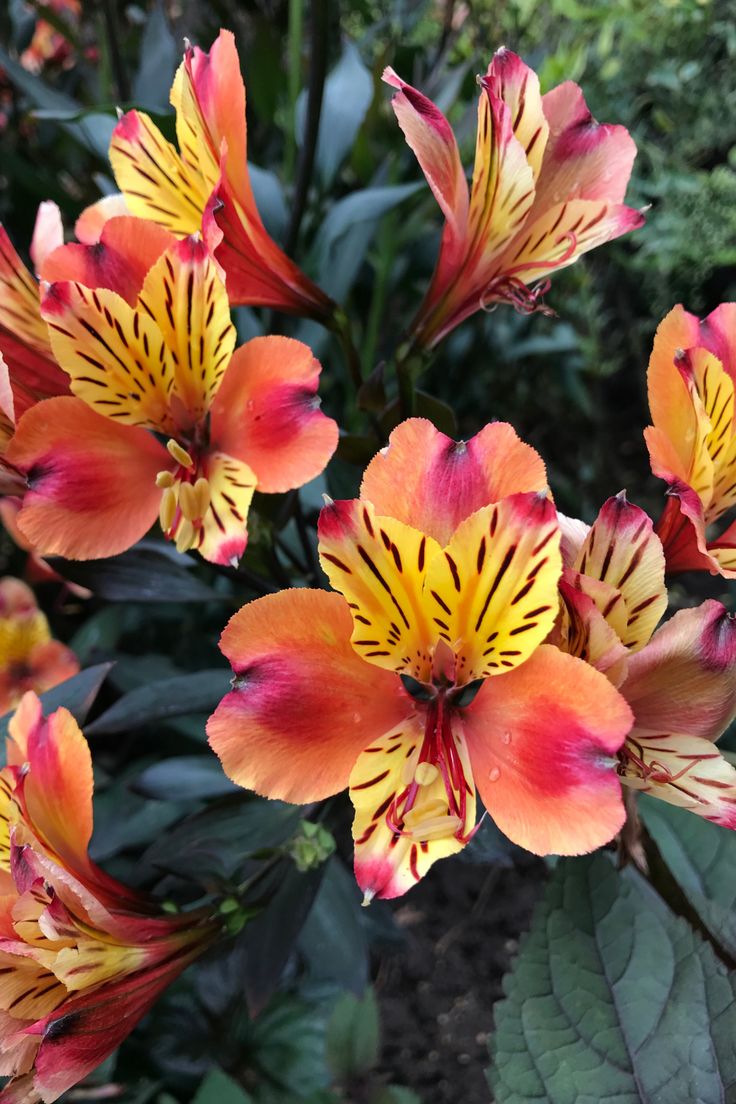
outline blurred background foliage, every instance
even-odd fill
[[[655,327],[675,302],[703,314],[736,294],[736,26],[729,0],[621,0],[616,5],[572,0],[314,0],[274,0],[144,3],[9,0],[0,13],[0,219],[25,257],[38,202],[56,200],[70,229],[82,208],[113,188],[106,152],[117,108],[142,107],[173,137],[168,93],[184,37],[207,48],[222,25],[235,31],[248,93],[248,140],[257,200],[267,227],[350,315],[367,387],[362,407],[396,388],[390,372],[381,372],[420,302],[435,259],[442,219],[394,120],[380,74],[389,63],[448,112],[470,167],[475,139],[476,78],[501,43],[519,52],[540,74],[544,91],[569,78],[580,83],[596,118],[629,127],[639,147],[628,202],[650,208],[645,228],[556,275],[547,299],[558,317],[522,316],[505,307],[469,320],[441,345],[422,382],[420,409],[446,431],[467,437],[492,418],[506,419],[544,454],[560,509],[590,520],[605,497],[626,487],[631,498],[658,515],[662,488],[651,478],[641,433],[647,423],[645,371]],[[499,982],[544,870],[516,853],[488,824],[469,849],[470,864],[454,863],[454,890],[441,870],[405,904],[361,911],[350,871],[348,803],[297,812],[235,792],[205,748],[204,722],[229,679],[215,644],[224,620],[243,601],[287,584],[315,583],[313,526],[324,489],[341,498],[356,492],[363,464],[395,421],[357,407],[337,341],[313,325],[242,308],[236,315],[242,340],[261,332],[287,332],[309,341],[325,365],[323,401],[345,434],[326,476],[302,492],[254,503],[251,542],[237,580],[150,541],[107,565],[56,565],[65,577],[89,587],[94,597],[82,600],[45,583],[41,593],[57,634],[72,644],[84,666],[113,662],[87,725],[97,772],[95,857],[132,883],[155,887],[176,907],[198,893],[253,883],[252,913],[233,920],[234,943],[185,978],[97,1077],[101,1098],[206,1104],[355,1101],[359,1104],[472,1103],[490,1098],[480,1070]],[[303,220],[294,219],[308,88],[322,57],[327,69],[321,129]],[[452,960],[457,977],[451,1016],[421,988],[450,954],[447,928],[470,963]],[[497,891],[516,902],[484,929],[467,900],[488,902]],[[0,548],[1,573],[23,573],[24,555],[5,537]],[[413,994],[400,1009],[391,994],[392,980]],[[391,1034],[418,1027],[419,1043],[400,1043]],[[384,1049],[379,1046],[379,1011],[369,977],[382,998]],[[300,816],[324,826],[324,838],[300,826]],[[710,593],[723,597],[724,583],[709,581]]]

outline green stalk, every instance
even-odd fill
[[[303,37],[303,0],[289,0],[288,31],[288,66],[287,83],[289,102],[289,118],[285,138],[284,176],[287,181],[293,180],[296,157],[296,141],[295,137],[296,117],[296,108],[301,82],[301,61]]]

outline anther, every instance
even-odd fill
[[[417,766],[414,775],[415,781],[421,786],[426,786],[434,782],[439,775],[438,767],[428,762],[420,762]]]
[[[175,539],[175,545],[178,552],[182,553],[188,550],[192,545],[194,538],[194,528],[191,522],[185,519],[181,523],[177,531]]]
[[[194,483],[194,490],[197,498],[198,516],[200,518],[204,517],[211,503],[211,493],[210,486],[206,478],[201,477]]]
[[[157,487],[162,488],[169,488],[173,486],[175,481],[172,473],[166,470],[164,470],[157,473],[155,482]]]
[[[194,486],[185,482],[181,482],[179,489],[179,504],[183,515],[186,520],[191,522],[195,521],[199,517],[198,504],[198,496]]]
[[[172,438],[167,443],[167,449],[174,460],[183,467],[190,469],[194,468],[194,461],[190,455],[177,441]]]
[[[159,519],[161,527],[164,532],[168,532],[171,528],[177,508],[177,498],[173,487],[167,487],[163,492],[160,505]]]

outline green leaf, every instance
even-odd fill
[[[315,268],[320,286],[339,303],[345,299],[356,277],[381,218],[424,186],[423,181],[410,184],[371,187],[352,193],[335,203],[320,226],[315,243]]]
[[[62,128],[81,144],[106,161],[111,137],[115,124],[115,118],[108,115],[94,112],[86,113],[84,107],[71,97],[50,87],[41,79],[28,71],[11,57],[0,46],[0,64],[14,84],[40,109],[62,113],[73,112],[78,121],[61,122]]]
[[[373,1092],[369,1098],[369,1104],[422,1104],[422,1100],[414,1091],[402,1086],[385,1086]]]
[[[252,1104],[252,1097],[236,1082],[219,1068],[215,1068],[209,1072],[200,1084],[192,1100],[192,1104]]]
[[[164,602],[192,602],[228,600],[226,596],[217,593],[200,581],[191,571],[194,561],[180,555],[173,550],[152,541],[142,541],[137,546],[118,556],[106,559],[78,561],[49,557],[49,562],[61,576],[86,587],[96,595],[109,601]]]
[[[373,80],[356,47],[348,41],[345,45],[341,58],[325,82],[315,158],[319,176],[324,187],[328,189],[344,159],[350,151],[373,98]],[[297,102],[296,115],[297,140],[302,145],[306,110],[306,93],[302,92]]]
[[[102,663],[80,672],[39,696],[44,715],[48,715],[58,708],[63,707],[69,710],[81,726],[83,724],[112,665],[111,663]],[[8,736],[8,723],[14,713],[14,709],[0,717],[0,740]],[[4,761],[4,746],[0,750],[0,757]]]
[[[138,687],[126,694],[86,728],[87,735],[97,735],[123,732],[153,722],[197,712],[210,713],[229,690],[231,675],[230,669],[214,668],[152,682],[146,685]]]
[[[271,171],[258,167],[249,161],[248,168],[256,206],[266,228],[271,236],[277,241],[282,240],[286,232],[288,221],[288,212],[282,186],[276,174]]]
[[[337,857],[333,857],[328,864],[319,892],[304,926],[299,940],[300,948],[309,966],[309,975],[312,980],[335,982],[341,986],[360,994],[365,989],[368,978],[368,944],[361,922],[361,894],[352,876]]]
[[[239,789],[225,775],[218,759],[211,754],[190,756],[172,757],[147,768],[131,782],[131,788],[141,795],[159,800],[171,800],[204,799],[226,796]]]
[[[640,810],[643,821],[658,847],[667,866],[713,939],[736,960],[736,843],[732,830],[707,821],[691,812],[643,795],[640,800]]]
[[[684,1104],[721,1104],[732,1099],[736,1080],[736,979],[729,975],[712,950],[681,918],[676,918],[646,882],[630,870],[620,876],[606,856],[600,854],[559,862],[511,974],[505,980],[506,999],[496,1006],[490,1080],[497,1104]]]
[[[133,83],[132,96],[134,102],[144,107],[166,111],[169,107],[169,94],[174,75],[180,58],[180,51],[170,29],[161,3],[156,1],[148,17],[142,37],[139,67]]]
[[[184,802],[162,802],[145,799],[129,790],[126,782],[120,781],[94,798],[94,831],[89,853],[94,861],[102,862],[129,848],[133,848],[148,844],[162,835],[168,827],[192,811],[192,805]]]
[[[365,1074],[377,1064],[380,1050],[380,1029],[378,1007],[373,988],[368,988],[361,999],[350,993],[343,994],[336,1002],[328,1024],[326,1040],[326,1055],[329,1066],[337,1080],[344,1082]]]

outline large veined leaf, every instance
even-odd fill
[[[644,823],[655,841],[666,864],[714,941],[725,949],[732,958],[736,960],[736,841],[732,831],[664,802],[644,796],[640,800],[640,808]]]
[[[608,858],[601,854],[559,862],[514,967],[505,982],[506,997],[496,1008],[490,1079],[497,1104],[724,1104],[736,1098],[736,981],[686,921],[674,915],[648,885],[632,871],[620,876]]]

